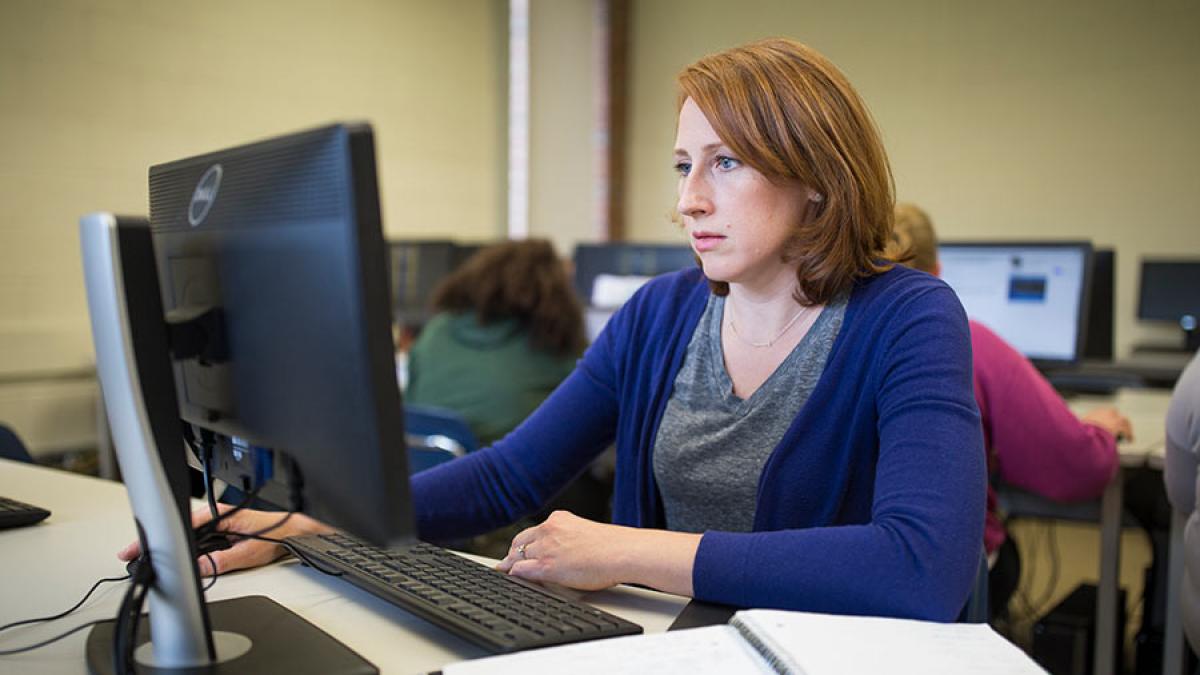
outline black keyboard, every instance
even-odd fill
[[[34,524],[50,516],[50,511],[45,509],[12,499],[0,497],[0,529],[19,527]]]
[[[286,541],[327,571],[340,571],[349,582],[477,644],[494,653],[506,653],[532,648],[617,636],[642,633],[641,626],[582,603],[566,599],[543,588],[429,544],[421,543],[398,549],[379,549],[342,534],[291,537]]]

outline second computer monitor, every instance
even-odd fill
[[[1030,359],[1044,366],[1065,365],[1077,362],[1082,353],[1086,327],[1092,248],[1089,242],[943,242],[938,246],[942,277],[957,293],[969,317],[989,327]]]
[[[1194,351],[1200,346],[1198,324],[1200,317],[1200,259],[1146,259],[1141,262],[1137,316],[1141,320],[1176,322],[1184,334],[1183,350]]]

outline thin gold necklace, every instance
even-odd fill
[[[738,332],[732,312],[729,312],[729,321],[731,330],[735,336],[744,343],[755,348],[769,348],[785,335],[794,324],[814,306],[810,305],[802,308],[774,337],[764,342],[755,342],[744,337]]]

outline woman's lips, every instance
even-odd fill
[[[704,252],[712,250],[721,244],[727,238],[723,235],[712,232],[697,231],[692,233],[693,247],[698,252]]]

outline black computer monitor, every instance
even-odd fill
[[[603,274],[622,276],[653,276],[697,265],[694,253],[689,245],[613,243],[577,244],[573,257],[575,287],[582,303],[586,306],[591,303],[594,283],[597,276]]]
[[[394,318],[397,324],[418,327],[423,325],[429,317],[429,301],[437,285],[460,265],[464,257],[459,245],[450,240],[393,240],[388,243],[388,255],[390,286],[393,300]]]
[[[151,167],[150,172],[150,221],[163,306],[167,316],[219,312],[225,358],[198,356],[175,361],[175,380],[181,418],[200,437],[205,430],[216,436],[221,464],[216,475],[280,505],[303,511],[381,544],[412,538],[402,414],[394,367],[384,242],[381,231],[372,134],[366,126],[333,126]],[[213,167],[220,167],[221,179],[201,219],[196,219],[196,191]],[[290,472],[300,477],[299,486],[288,480]]]
[[[1200,259],[1144,259],[1141,264],[1137,317],[1142,320],[1174,322],[1184,333],[1182,349],[1195,352],[1200,345],[1200,334],[1197,330],[1200,313]]]
[[[938,249],[942,277],[957,293],[969,317],[987,326],[1040,366],[1050,367],[1074,364],[1080,359],[1086,333],[1092,247],[1089,242],[941,242]]]
[[[216,476],[290,510],[303,511],[382,546],[414,541],[400,396],[394,370],[385,245],[380,224],[372,131],[366,125],[334,125],[151,167],[149,223],[98,214],[81,223],[86,278],[101,382],[136,518],[155,573],[150,620],[158,662],[204,664],[219,656],[199,587],[187,505],[178,481],[186,442],[215,454]],[[254,635],[255,649],[276,647],[291,655],[317,637],[283,628],[298,623],[291,619],[261,618],[275,626],[273,636]],[[89,637],[89,654],[102,663],[108,630]],[[319,649],[357,669],[354,660],[324,641]],[[296,662],[269,660],[272,670]],[[246,668],[264,667],[261,655]],[[342,668],[333,662],[318,668]]]
[[[1116,253],[1114,249],[1106,248],[1093,248],[1091,279],[1083,354],[1083,358],[1094,361],[1112,361],[1115,354],[1114,323]]]

